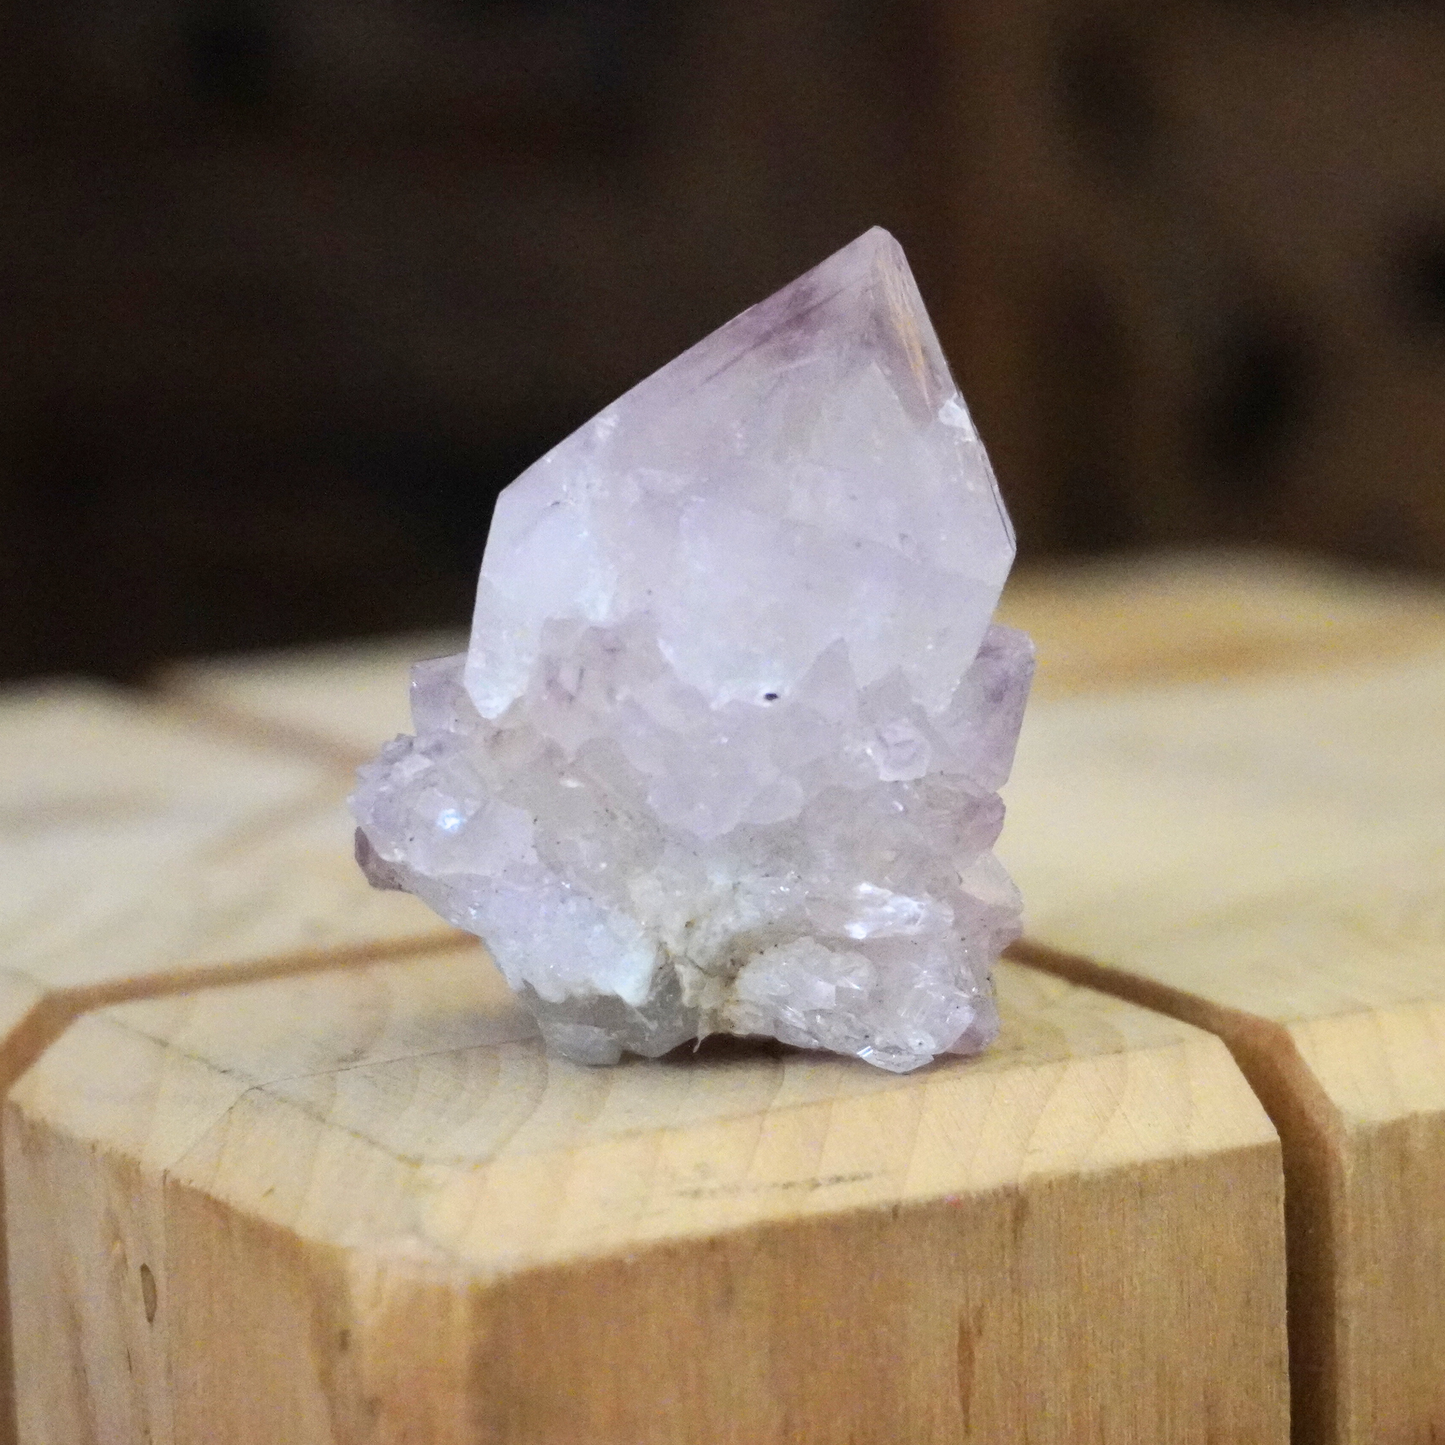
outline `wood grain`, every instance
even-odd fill
[[[1428,1440],[1445,1431],[1439,1340],[1445,1339],[1445,900],[1445,605],[1436,594],[1304,564],[1235,556],[1130,560],[1015,579],[1003,615],[1036,635],[1041,674],[1012,785],[1003,850],[1028,899],[1028,970],[1002,969],[1009,1042],[994,1056],[903,1081],[855,1077],[835,1061],[742,1052],[592,1074],[547,1061],[484,974],[452,961],[379,966],[343,979],[286,980],[108,1009],[79,1020],[24,1080],[5,1127],[18,1201],[9,1229],[34,1335],[23,1342],[31,1439],[201,1440],[218,1417],[237,1439],[1270,1439],[1280,1426],[1261,1143],[1228,1142],[1258,1114],[1200,1055],[1196,1024],[1225,1042],[1283,1136],[1296,1441]],[[364,909],[407,901],[355,891],[334,802],[349,767],[406,724],[405,677],[416,643],[293,662],[210,663],[168,675],[168,698],[244,740],[283,746],[329,775],[333,801],[234,852],[238,907],[213,913],[181,901],[145,928],[71,930],[47,954],[68,999],[98,1006],[118,978],[136,993],[226,977],[227,962],[342,957],[298,944],[294,919],[308,914],[351,960],[392,936]],[[25,1060],[64,1023],[33,971],[0,977],[0,1002]],[[1237,1275],[1236,1214],[1264,1275],[1247,1302]],[[600,1344],[592,1330],[603,1300],[624,1302]]]
[[[8,984],[9,1012],[40,1006],[71,1012],[123,997],[193,986],[212,970],[269,972],[369,950],[441,945],[455,937],[413,898],[370,891],[351,860],[351,835],[335,770],[275,749],[231,740],[123,693],[82,684],[59,684],[0,696],[0,984]]]
[[[117,690],[64,682],[0,695],[0,985],[13,1026],[0,1034],[0,1059],[29,1013],[41,1008],[56,1019],[121,998],[193,986],[218,969],[230,975],[318,966],[362,952],[446,945],[456,937],[413,898],[369,890],[351,859],[351,833],[335,768],[223,736]]]
[[[226,739],[116,689],[64,682],[11,690],[0,696],[0,1093],[78,1013],[118,999],[194,987],[215,977],[253,977],[345,965],[359,957],[452,945],[456,937],[413,899],[370,891],[356,873],[336,770],[281,751]],[[4,1281],[0,1272],[0,1440],[13,1437]]]
[[[992,1053],[901,1078],[785,1049],[736,1046],[593,1072],[550,1058],[479,952],[114,1007],[79,1020],[14,1089],[5,1122],[17,1318],[24,1441],[200,1441],[656,1442],[1276,1440],[1286,1435],[1281,1181],[1276,1136],[1221,1044],[1189,1026],[1011,964],[999,970],[1004,1036]]]
[[[157,677],[157,687],[173,704],[193,710],[197,715],[247,734],[283,740],[295,749],[352,767],[369,760],[383,743],[411,728],[408,694],[409,669],[416,661],[466,650],[465,633],[428,633],[352,644],[178,664]]]
[[[1290,1237],[1292,1366],[1296,1439],[1314,1443],[1445,1438],[1445,1111],[1445,631],[1385,660],[1214,685],[1180,684],[1060,700],[1031,712],[1008,796],[1010,816],[1000,850],[1027,898],[1027,957],[1034,963],[1200,1024],[1226,1040],[1280,1130],[1285,1152]]]
[[[1001,602],[999,619],[1031,633],[1040,651],[1034,702],[1061,696],[1176,681],[1218,681],[1321,671],[1388,656],[1404,656],[1445,637],[1445,596],[1426,585],[1311,559],[1263,551],[1149,553],[1014,572]]]

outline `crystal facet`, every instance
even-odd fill
[[[625,1051],[654,1057],[710,1032],[768,1035],[901,1071],[988,1043],[997,1028],[987,980],[990,963],[1018,931],[1019,896],[991,852],[1034,659],[1027,637],[989,621],[1013,554],[1013,538],[985,453],[944,361],[900,247],[876,228],[662,368],[541,459],[501,494],[485,554],[469,653],[417,665],[411,688],[416,735],[398,738],[364,769],[353,800],[360,862],[376,886],[408,888],[450,921],[479,935],[555,1050],[586,1063],[615,1063]]]

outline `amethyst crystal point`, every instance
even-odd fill
[[[989,621],[1013,555],[1013,538],[985,453],[948,371],[900,247],[875,229],[665,366],[536,463],[501,494],[485,554],[469,654],[417,665],[411,683],[416,736],[396,739],[362,773],[351,805],[361,827],[358,856],[375,884],[410,889],[448,920],[479,935],[556,1050],[586,1063],[616,1063],[624,1050],[653,1057],[706,1033],[764,1034],[901,1071],[986,1045],[997,1030],[988,985],[990,963],[1019,930],[1020,898],[991,851],[1033,664],[1028,638]]]

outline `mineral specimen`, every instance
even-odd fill
[[[1013,537],[986,456],[946,365],[899,245],[876,228],[663,367],[542,458],[501,494],[484,557],[469,653],[416,666],[411,689],[415,728],[363,769],[353,801],[360,862],[377,886],[405,888],[484,942],[556,1051],[589,1064],[616,1063],[624,1050],[653,1057],[710,1033],[754,1034],[851,1055],[896,1072],[987,1044],[998,1027],[989,989],[989,965],[1018,929],[1020,898],[991,851],[1033,664],[1027,637],[989,621],[1013,554]]]

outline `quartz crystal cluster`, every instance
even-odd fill
[[[1013,554],[1013,537],[983,448],[944,361],[900,247],[876,228],[662,368],[533,465],[500,495],[484,558],[469,653],[417,665],[411,688],[416,735],[397,738],[362,773],[353,801],[360,861],[374,884],[411,890],[449,921],[480,936],[556,1051],[589,1064],[660,1053],[711,1033],[764,1035],[902,1071],[987,1044],[997,1029],[988,969],[1019,928],[1020,898],[991,851],[1034,660],[1027,637],[989,621]]]

